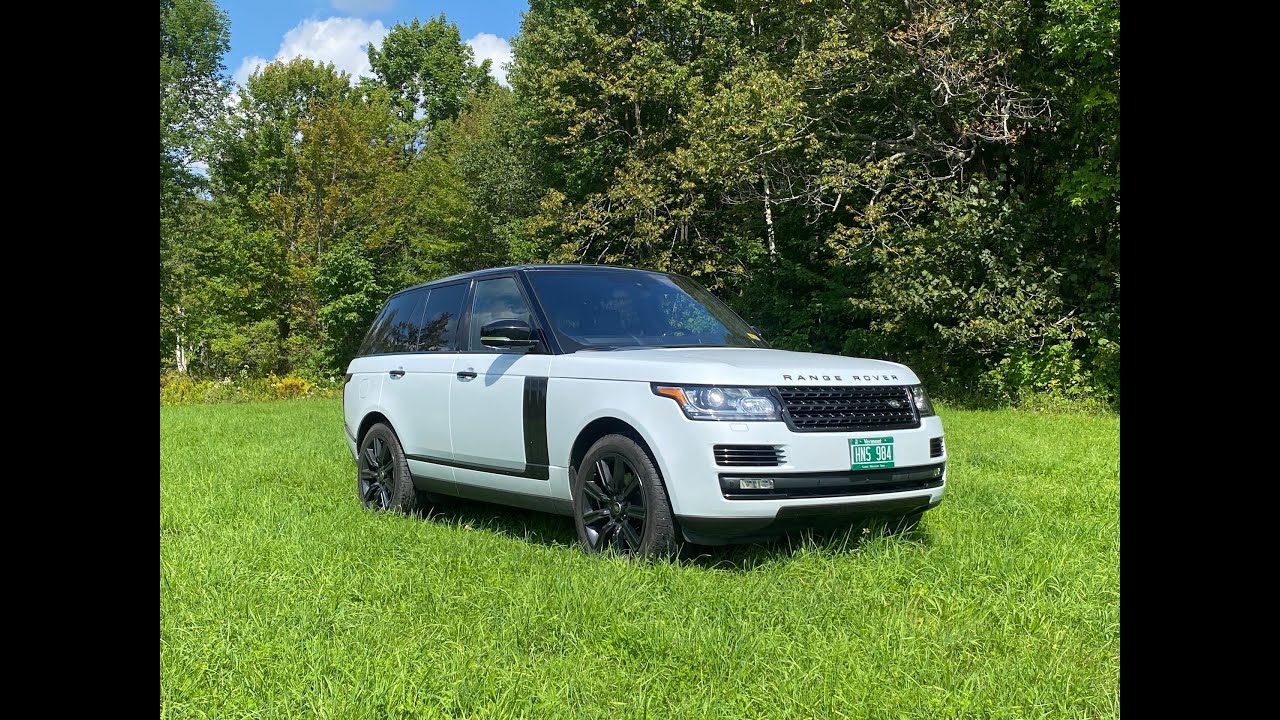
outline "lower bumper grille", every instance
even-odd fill
[[[789,499],[863,495],[934,488],[942,486],[945,462],[906,468],[892,468],[875,470],[802,473],[721,473],[719,478],[723,497],[734,500],[767,499]],[[741,479],[772,479],[773,490],[741,489]]]

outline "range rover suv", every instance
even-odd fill
[[[711,545],[767,538],[794,529],[845,523],[875,515],[909,527],[942,501],[947,464],[942,425],[916,375],[904,364],[771,349],[758,332],[702,287],[685,277],[636,269],[582,265],[502,267],[455,276],[402,290],[389,298],[347,371],[343,405],[346,439],[357,465],[357,497],[371,509],[408,511],[443,494],[571,515],[584,548],[642,555],[671,553],[683,541]]]

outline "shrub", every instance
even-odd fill
[[[271,384],[278,398],[294,398],[308,396],[315,385],[306,379],[290,375],[283,378],[276,378],[273,374],[268,380]]]
[[[342,387],[337,378],[319,378],[314,380],[292,375],[282,377],[252,378],[197,379],[187,374],[168,372],[160,376],[160,404],[165,405],[208,403],[225,403],[256,402],[283,399],[311,397],[340,397]]]

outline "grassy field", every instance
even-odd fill
[[[944,410],[951,461],[947,499],[910,535],[890,538],[856,532],[767,546],[722,550],[693,562],[644,564],[584,555],[576,546],[571,520],[478,504],[449,504],[429,519],[364,512],[355,498],[353,464],[343,443],[339,401],[307,400],[257,404],[166,407],[160,409],[160,704],[162,717],[353,718],[423,717],[712,718],[1102,718],[1119,716],[1119,418]]]

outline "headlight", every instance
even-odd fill
[[[918,411],[920,417],[932,416],[936,414],[931,402],[926,393],[922,385],[910,386],[910,391]]]
[[[775,421],[781,419],[779,406],[768,390],[763,388],[743,388],[712,386],[672,386],[653,384],[653,393],[674,399],[690,419],[700,420]]]

